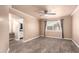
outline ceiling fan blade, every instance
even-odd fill
[[[46,10],[42,11],[40,11],[40,15],[42,16],[43,15],[47,15],[45,14],[50,15],[56,15],[56,13],[49,12]]]
[[[56,15],[56,13],[46,13],[49,15]]]

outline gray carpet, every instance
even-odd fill
[[[13,53],[78,53],[79,52],[79,48],[76,47],[76,46],[71,40],[59,39],[45,38],[42,37],[35,39],[26,43],[24,43],[20,41],[19,42],[14,40],[10,41],[10,45],[9,48],[10,46],[10,51],[8,52]]]

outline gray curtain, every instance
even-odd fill
[[[63,21],[65,19],[61,19],[61,24],[62,34],[62,38],[64,38],[64,32]]]
[[[45,23],[44,28],[44,37],[46,37],[46,29],[47,21],[44,21],[44,25]]]

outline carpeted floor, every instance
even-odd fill
[[[45,38],[42,37],[35,39],[26,43],[24,43],[20,41],[19,42],[14,40],[15,41],[10,41],[10,51],[8,52],[13,53],[78,53],[79,52],[79,48],[76,47],[76,46],[71,40],[59,39]]]

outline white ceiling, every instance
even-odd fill
[[[75,5],[14,5],[16,6],[11,6],[14,8],[25,13],[29,14],[38,18],[58,18],[64,16],[70,15],[74,10],[77,6]],[[49,10],[47,11],[56,13],[56,15],[52,15],[40,16],[40,13],[39,12],[44,10]]]

